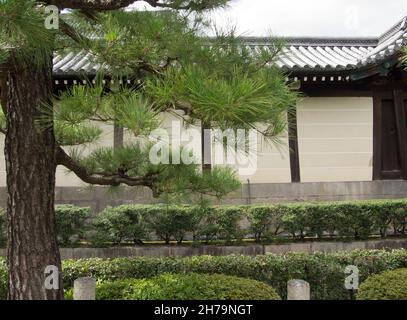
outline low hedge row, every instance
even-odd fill
[[[402,268],[407,268],[407,249],[389,250],[357,250],[350,252],[305,254],[301,253],[289,253],[282,255],[273,254],[253,257],[245,256],[200,256],[185,258],[164,257],[160,258],[146,257],[119,258],[106,260],[97,258],[81,260],[67,260],[63,262],[63,277],[65,289],[72,288],[74,280],[80,277],[89,276],[93,277],[99,281],[112,281],[133,278],[139,279],[146,278],[152,278],[164,273],[181,274],[193,273],[204,274],[222,274],[251,279],[263,282],[276,289],[277,293],[285,300],[287,283],[290,279],[303,279],[310,283],[312,299],[349,299],[353,297],[344,287],[346,265],[355,265],[359,268],[360,282],[362,282],[369,276],[391,270]],[[6,278],[5,266],[0,262],[0,298],[4,298]]]
[[[217,274],[213,275],[206,275],[193,273],[187,274],[170,274],[166,273],[149,279],[128,279],[104,282],[98,282],[96,290],[96,300],[282,300],[273,288],[261,282],[255,280]],[[66,294],[67,299],[72,299],[72,290],[68,290]]]
[[[351,299],[352,295],[344,288],[345,275],[345,268],[349,265],[355,265],[359,267],[360,282],[364,281],[368,276],[390,270],[407,267],[407,250],[402,249],[389,251],[381,250],[358,250],[350,252],[330,253],[318,253],[310,255],[301,253],[291,253],[280,255],[273,254],[253,257],[245,256],[199,256],[184,258],[163,257],[159,258],[145,257],[123,258],[106,260],[100,259],[72,260],[64,261],[63,266],[64,283],[67,288],[72,287],[74,279],[85,276],[92,276],[99,280],[108,281],[131,278],[151,278],[164,273],[184,274],[188,273],[211,274],[222,274],[252,279],[263,282],[276,289],[279,295],[285,299],[287,282],[292,279],[302,279],[310,282],[312,299]]]
[[[364,239],[371,235],[379,235],[386,237],[389,229],[396,235],[405,235],[407,223],[407,199],[406,200],[365,201],[291,204],[238,206],[197,207],[193,206],[173,206],[157,205],[153,206],[133,205],[125,205],[106,209],[100,213],[94,222],[94,232],[91,239],[93,243],[98,244],[110,242],[117,244],[129,240],[139,243],[153,235],[168,243],[172,240],[181,243],[187,234],[191,234],[194,240],[209,242],[215,239],[220,239],[228,241],[239,240],[245,237],[253,238],[257,241],[267,240],[282,234],[289,234],[296,239],[303,239],[307,236],[319,238],[333,236],[353,237],[357,239]],[[247,221],[248,227],[242,228],[242,221]]]
[[[208,242],[214,239],[220,239],[228,241],[236,240],[240,240],[244,237],[245,232],[239,225],[244,217],[243,207],[209,207],[187,206],[176,206],[158,205],[154,206],[146,205],[124,205],[113,208],[109,206],[97,216],[93,222],[94,232],[90,233],[89,239],[91,243],[99,246],[108,243],[120,244],[123,241],[132,241],[137,244],[149,239],[156,237],[168,244],[172,240],[182,243],[188,233],[191,234],[194,240],[201,240]]]
[[[240,206],[216,206],[212,207],[155,205],[124,205],[116,207],[109,207],[90,220],[90,209],[77,207],[72,205],[62,205],[56,206],[56,212],[59,242],[63,245],[67,245],[84,238],[96,246],[102,246],[110,243],[117,244],[130,241],[139,244],[146,240],[157,238],[167,243],[173,240],[181,243],[188,234],[195,240],[203,241],[207,243],[215,239],[230,241],[239,240],[245,237],[253,238],[257,241],[268,240],[281,234],[290,235],[296,239],[303,239],[307,237],[320,237],[341,236],[362,239],[372,235],[380,235],[385,238],[390,229],[394,235],[405,235],[407,223],[407,200],[376,200],[370,201],[335,202]],[[0,245],[2,238],[2,231],[3,219],[0,213]],[[241,227],[246,220],[245,227]]]

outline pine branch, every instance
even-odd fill
[[[114,10],[124,8],[136,2],[141,0],[46,0],[44,1],[39,1],[45,3],[49,5],[55,5],[59,8],[79,9],[88,10],[105,11],[110,10]]]
[[[142,0],[42,0],[41,2],[50,5],[55,5],[60,8],[78,9],[85,10],[105,11],[121,9],[127,7],[132,4]],[[195,0],[187,1],[171,1],[149,0],[143,0],[153,7],[180,10],[191,10],[200,11],[212,9],[226,4],[230,0],[223,0],[193,1]]]
[[[91,41],[90,40],[81,34],[77,32],[74,28],[67,23],[61,19],[60,22],[60,29],[62,33],[63,33],[70,38],[75,42],[80,45],[83,45],[84,43],[88,43]]]
[[[94,175],[88,173],[87,169],[81,165],[69,156],[61,147],[57,147],[57,164],[64,166],[73,172],[82,180],[86,183],[95,185],[112,186],[119,186],[122,184],[130,186],[141,186],[152,187],[153,185],[154,176],[132,177],[124,176],[120,174],[104,176],[103,174]]]

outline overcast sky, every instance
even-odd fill
[[[218,25],[225,25],[231,23],[237,26],[240,32],[248,32],[254,36],[268,34],[270,29],[275,35],[299,36],[377,36],[407,15],[407,0],[233,0],[227,10],[222,10],[213,14]]]
[[[325,36],[336,37],[373,37],[378,36],[407,15],[407,0],[233,0],[227,9],[215,11],[212,15],[218,26],[222,27],[230,25],[235,25],[240,33],[255,36],[270,35],[270,30],[274,35],[287,36],[313,36],[320,37]]]

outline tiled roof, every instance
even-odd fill
[[[392,56],[403,48],[407,43],[407,17],[406,17],[378,38],[343,38],[339,39],[317,38],[285,38],[285,47],[275,63],[282,69],[288,71],[300,71],[309,72],[313,71],[324,72],[353,70],[380,63]],[[81,52],[54,56],[54,74],[62,76],[68,75],[89,74],[94,74],[101,66],[96,63],[92,63],[92,59],[90,53]],[[247,47],[253,50],[257,50],[261,47],[267,47],[267,40],[263,38],[243,38],[242,45]]]

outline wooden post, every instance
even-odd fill
[[[124,143],[124,132],[123,127],[120,126],[115,123],[114,126],[114,150],[117,150],[123,147]]]
[[[211,133],[210,131],[211,127],[210,125],[206,123],[202,123],[202,124],[201,132],[202,130],[201,138],[202,140],[201,144],[202,156],[202,171],[205,172],[209,172],[212,170],[211,159],[212,156],[211,151]]]
[[[376,92],[373,97],[373,180],[382,180],[382,95]]]
[[[403,90],[394,90],[393,92],[395,112],[396,120],[396,124],[398,139],[398,143],[400,158],[402,174],[402,178],[407,181],[407,124],[406,126],[407,121],[407,117],[404,108]]]
[[[299,153],[298,140],[297,117],[297,106],[291,106],[288,111],[288,123],[289,145],[290,164],[291,176],[291,182],[301,182],[300,173],[300,168]]]
[[[310,300],[310,287],[309,283],[303,280],[290,280],[287,284],[287,300]]]
[[[96,298],[96,283],[95,279],[88,277],[82,277],[84,278],[79,278],[74,281],[74,285],[73,296],[74,300],[95,300]]]

